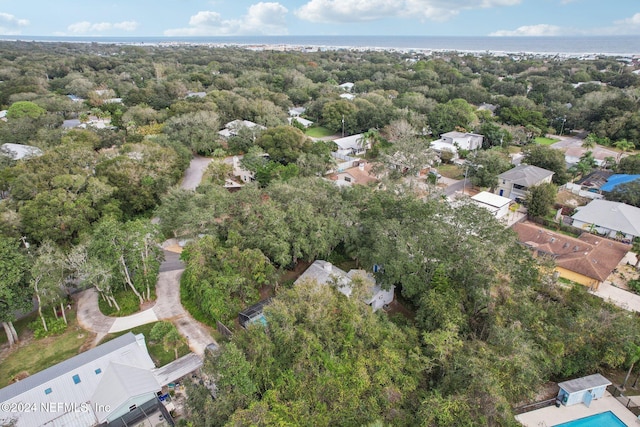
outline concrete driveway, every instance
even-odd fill
[[[212,160],[213,159],[200,156],[194,156],[190,163],[189,167],[186,171],[180,187],[187,190],[195,190],[201,182],[204,172]]]
[[[193,319],[180,303],[180,278],[184,270],[184,265],[179,258],[179,253],[169,250],[165,250],[165,258],[160,267],[160,272],[156,286],[156,300],[154,306],[143,311],[130,316],[120,317],[112,317],[106,316],[100,311],[98,303],[99,296],[97,291],[94,287],[81,292],[77,295],[77,319],[81,327],[97,334],[93,344],[97,343],[108,333],[115,333],[160,320],[171,321],[182,335],[186,338],[191,350],[198,355],[203,355],[208,344],[216,344],[209,328]],[[202,179],[203,174],[212,159],[197,156],[193,158],[180,187],[188,190],[197,188]]]

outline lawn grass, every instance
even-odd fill
[[[540,145],[550,145],[554,143],[559,141],[559,139],[553,138],[541,137],[537,137],[535,138],[534,139],[535,143],[539,144]]]
[[[158,322],[154,322],[116,333],[106,335],[99,344],[102,344],[116,338],[129,332],[136,334],[144,334],[147,348],[152,359],[157,367],[163,366],[175,360],[175,354],[173,350],[165,351],[163,344],[160,342],[151,341],[150,334],[152,328]],[[182,357],[191,351],[185,341],[178,349],[178,357]]]
[[[78,354],[85,343],[93,338],[92,334],[84,330],[77,324],[75,312],[68,312],[67,317],[69,324],[64,332],[60,335],[43,338],[38,340],[31,338],[26,338],[22,334],[18,333],[23,341],[20,347],[10,352],[0,364],[0,387],[7,386],[16,375],[23,372],[32,375]]]
[[[464,170],[457,165],[453,164],[440,164],[437,168],[438,172],[443,176],[452,179],[464,179]]]
[[[305,130],[305,134],[310,137],[318,138],[330,136],[334,134],[334,132],[324,127],[320,126],[315,126],[317,127],[312,127],[308,128]]]

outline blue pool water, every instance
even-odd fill
[[[569,422],[560,424],[554,425],[554,427],[626,427],[626,424],[624,423],[610,411],[606,412],[583,418]]]

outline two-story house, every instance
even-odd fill
[[[495,193],[501,196],[509,198],[513,200],[524,199],[528,193],[529,188],[538,185],[545,183],[551,183],[554,172],[532,165],[521,164],[499,175],[498,176],[498,186]]]

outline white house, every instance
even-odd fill
[[[363,134],[356,134],[353,135],[333,140],[333,141],[338,147],[338,153],[344,155],[348,156],[353,155],[360,155],[365,154],[366,150],[370,148],[370,143],[364,139]]]
[[[135,335],[130,332],[1,389],[0,390],[0,407],[30,408],[30,410],[14,411],[0,411],[0,424],[14,422],[14,427],[53,426],[71,426],[76,427],[91,426],[121,420],[131,421],[164,408],[156,396],[163,386],[154,374],[154,364],[148,353],[143,334]]]
[[[322,285],[327,284],[334,284],[337,290],[349,298],[352,292],[351,283],[355,277],[361,277],[369,283],[367,296],[363,299],[365,303],[372,307],[374,311],[384,307],[392,302],[394,298],[394,292],[395,286],[392,286],[387,290],[382,289],[375,281],[372,275],[362,270],[351,269],[348,273],[333,265],[329,261],[315,260],[295,282],[294,285],[308,280],[312,280]]]
[[[288,120],[289,124],[292,124],[294,120],[300,124],[305,128],[307,128],[313,125],[315,123],[314,122],[304,118],[297,116],[292,116],[294,117],[289,117]]]
[[[352,91],[355,84],[351,82],[346,82],[339,85],[339,87],[343,90],[347,92],[351,92]]]
[[[631,240],[635,237],[640,237],[640,208],[635,207],[624,203],[597,199],[584,206],[578,207],[576,213],[572,216],[573,222],[573,226],[590,231],[595,231],[602,235],[606,235],[612,238],[624,237],[624,239]]]
[[[238,178],[245,183],[249,183],[255,181],[255,177],[253,172],[248,170],[244,168],[241,161],[244,156],[233,156],[233,176]],[[268,154],[263,152],[262,157],[268,159]]]
[[[498,219],[505,217],[509,212],[509,207],[513,200],[485,191],[483,191],[471,197],[471,200],[478,205],[488,210]]]
[[[290,117],[298,117],[306,112],[306,108],[304,107],[295,107],[288,110],[288,113]]]
[[[25,158],[38,157],[43,154],[42,150],[37,147],[33,146],[19,144],[9,143],[5,143],[0,146],[0,155],[4,155],[10,157],[14,160],[20,160]]]
[[[527,196],[529,188],[544,183],[551,183],[554,172],[532,165],[521,164],[499,175],[498,176],[498,186],[495,194],[515,200],[518,199],[523,199]]]
[[[474,151],[478,149],[482,146],[483,136],[478,134],[470,133],[466,133],[455,131],[443,133],[439,139],[431,142],[431,147],[440,154],[444,151],[448,151],[454,153],[454,158],[458,158],[458,150]]]
[[[237,135],[239,130],[244,127],[258,131],[264,130],[267,128],[263,126],[248,120],[236,120],[226,123],[224,128],[217,133],[222,137],[227,138]]]

